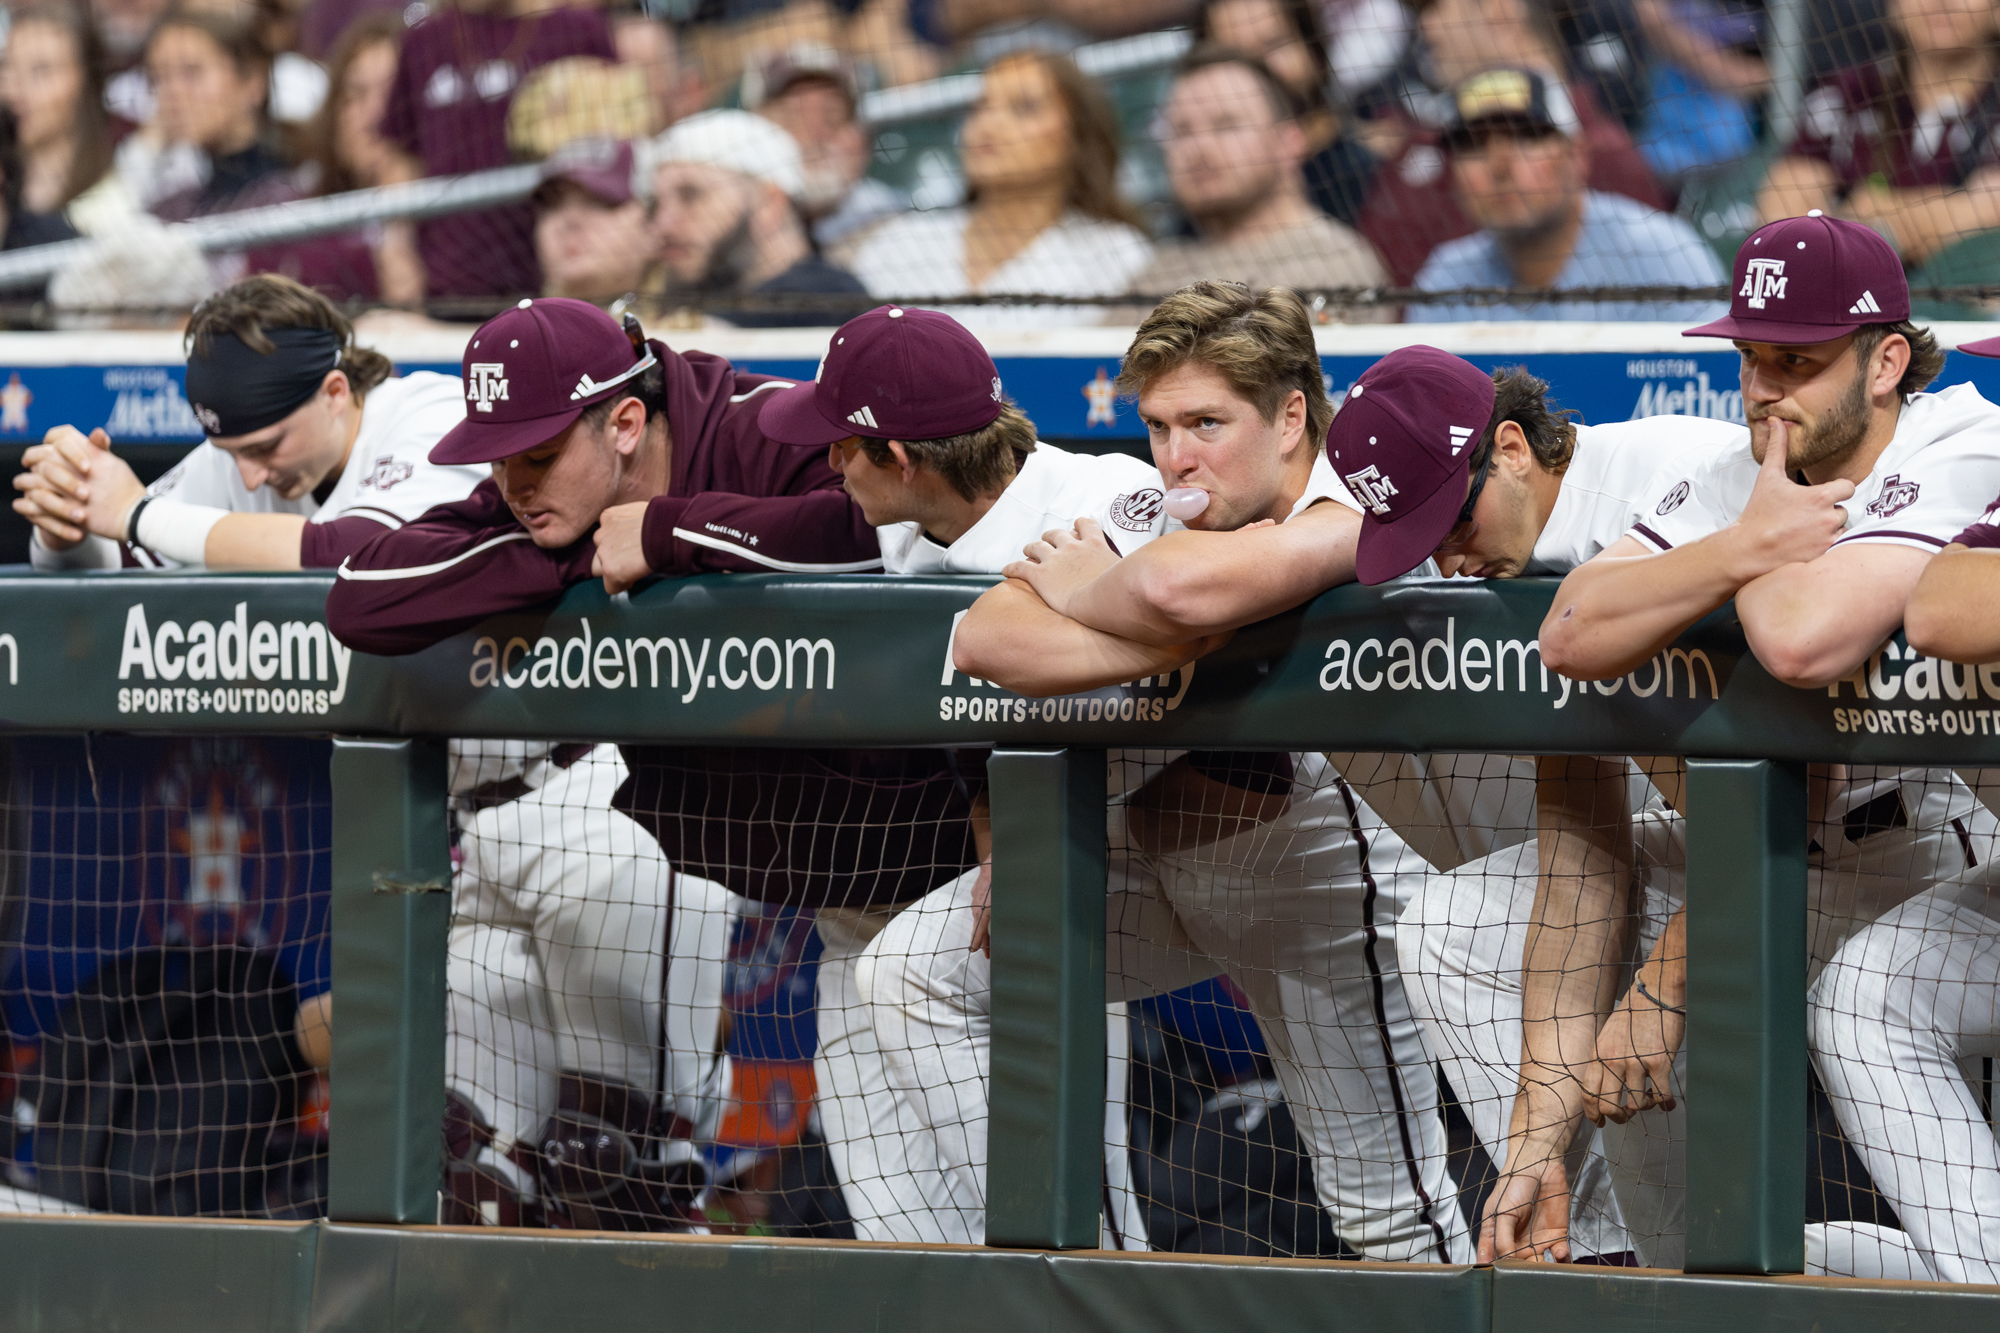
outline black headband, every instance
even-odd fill
[[[340,338],[333,331],[319,328],[284,327],[264,330],[276,349],[268,354],[257,352],[232,332],[211,335],[206,353],[190,353],[187,364],[186,394],[194,414],[210,437],[234,438],[261,430],[283,419],[313,396],[340,360]]]

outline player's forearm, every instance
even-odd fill
[[[1735,557],[1731,528],[1701,541],[1655,556],[1592,560],[1572,571],[1559,588],[1539,635],[1541,658],[1553,670],[1576,680],[1609,679],[1633,671],[1707,614],[1726,603],[1748,579]]]
[[[208,532],[205,543],[205,566],[218,570],[297,570],[301,568],[301,540],[307,521],[303,516],[291,514],[231,513],[220,519]]]
[[[2000,548],[1971,548],[1954,544],[1928,563],[1906,605],[1903,624],[1910,645],[1920,653],[1962,663],[2000,661]]]
[[[1902,622],[1908,599],[1930,557],[1914,548],[1877,544],[1841,547],[1812,562],[1787,564],[1744,585],[1736,594],[1736,608],[1750,648],[1767,671],[1784,682],[1800,688],[1818,688],[1853,674]]]
[[[1638,1008],[1656,1004],[1683,1009],[1686,1005],[1687,986],[1686,915],[1684,907],[1673,915],[1645,961],[1635,974],[1635,988],[1643,985],[1645,994],[1638,996]]]
[[[1158,646],[1135,642],[1091,628],[1051,610],[1025,582],[1010,579],[985,593],[961,622],[954,640],[954,663],[960,671],[1030,697],[1044,697],[1081,691],[1171,672],[1199,654],[1200,644]]]
[[[1280,526],[1226,533],[1184,531],[1166,534],[1118,562],[1072,597],[1068,611],[1082,623],[1125,639],[1165,646],[1235,629],[1290,609],[1329,588],[1352,580],[1359,517],[1345,507],[1324,503]]]

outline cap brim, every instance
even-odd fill
[[[1993,358],[2000,358],[2000,336],[1961,344],[1956,347],[1956,351],[1980,357]]]
[[[818,383],[804,382],[771,395],[759,411],[759,426],[765,436],[780,443],[804,446],[826,446],[857,433],[855,427],[848,423],[830,420],[820,411],[817,401]]]
[[[1377,585],[1411,572],[1432,556],[1454,527],[1465,500],[1465,483],[1470,470],[1456,470],[1428,498],[1392,522],[1381,522],[1371,513],[1364,513],[1357,541],[1356,580],[1365,585]]]
[[[1791,345],[1811,344],[1836,340],[1873,321],[1858,320],[1841,324],[1810,324],[1736,317],[1732,315],[1682,332],[1684,337],[1715,337],[1742,341]]]
[[[428,456],[430,463],[441,465],[457,465],[495,462],[535,448],[563,433],[577,420],[588,404],[547,416],[508,422],[483,422],[468,417],[441,437]]]

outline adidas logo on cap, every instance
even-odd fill
[[[1861,296],[1849,309],[1849,314],[1882,314],[1881,308],[1873,296],[1871,291],[1865,290]]]
[[[853,424],[866,426],[872,429],[880,429],[869,406],[864,405],[857,411],[849,414],[846,420]]]
[[[1457,456],[1469,440],[1472,434],[1471,428],[1455,426],[1448,426],[1451,438],[1451,453],[1453,457]]]

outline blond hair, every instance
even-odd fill
[[[1294,389],[1304,393],[1308,440],[1315,453],[1322,449],[1335,411],[1326,394],[1322,370],[1306,306],[1292,289],[1281,287],[1253,288],[1241,283],[1207,280],[1188,285],[1163,300],[1139,327],[1121,365],[1117,385],[1123,393],[1135,397],[1160,376],[1191,363],[1211,367],[1269,423]]]

